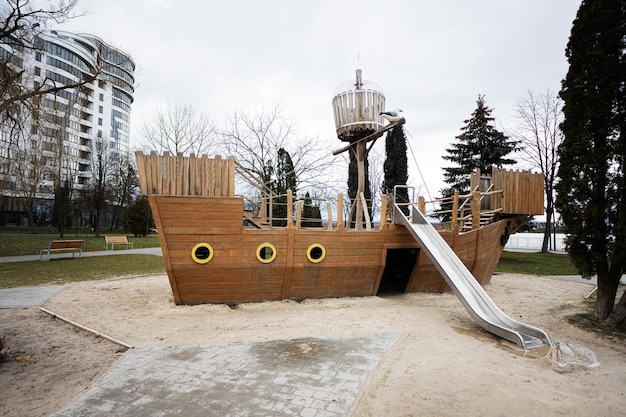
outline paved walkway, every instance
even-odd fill
[[[65,287],[62,285],[49,285],[51,286],[31,287],[23,287],[0,290],[0,309],[21,308],[39,307],[49,298],[53,296]]]
[[[76,401],[50,417],[170,416],[177,415],[189,417],[212,416],[285,416],[332,417],[347,416],[354,405],[365,382],[386,354],[402,337],[402,333],[377,333],[345,337],[308,338],[251,343],[238,343],[160,348],[136,348],[128,351],[124,356],[99,382]]]
[[[89,251],[87,252],[83,251],[82,257],[118,255],[129,254],[146,254],[162,256],[162,252],[160,247],[153,248],[129,249],[119,249],[104,251]],[[5,262],[38,261],[40,260],[40,254],[34,255],[12,256],[4,257],[0,257],[0,263]],[[52,259],[63,258],[72,258],[72,253],[59,253],[52,255]],[[43,261],[47,260],[47,256],[44,254]]]

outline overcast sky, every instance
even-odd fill
[[[178,104],[190,104],[221,125],[235,111],[253,112],[279,104],[285,116],[297,124],[302,134],[338,147],[342,144],[336,137],[331,104],[335,89],[344,81],[354,79],[356,67],[363,69],[363,79],[374,81],[384,89],[388,108],[401,107],[405,113],[409,144],[410,183],[417,186],[421,183],[416,166],[421,170],[431,194],[436,194],[443,185],[441,167],[450,165],[441,158],[475,108],[478,94],[484,95],[500,130],[512,127],[515,104],[531,90],[538,94],[547,90],[558,91],[568,68],[564,52],[580,0],[537,0],[357,1],[327,0],[306,1],[286,0],[245,1],[139,0],[80,0],[78,10],[88,14],[62,25],[56,29],[90,33],[130,54],[137,64],[135,101],[132,108],[131,148],[138,147],[140,126],[154,115],[155,109]]]

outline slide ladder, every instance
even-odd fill
[[[498,308],[444,239],[419,211],[413,208],[411,219],[407,218],[396,203],[394,203],[394,222],[405,226],[426,253],[468,312],[478,324],[486,330],[496,335],[519,345],[526,349],[541,346],[552,346],[550,339],[543,330],[521,323],[509,317]]]

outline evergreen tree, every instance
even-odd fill
[[[396,126],[387,134],[385,147],[386,153],[386,158],[384,164],[384,180],[382,185],[384,193],[393,193],[395,185],[406,185],[408,178],[408,172],[407,151],[406,138],[402,126]],[[407,188],[398,188],[396,197],[398,203],[406,203],[410,202]],[[409,214],[409,206],[401,206],[402,211],[407,215]]]
[[[289,154],[284,148],[279,148],[277,155],[277,160],[274,179],[271,182],[270,188],[279,196],[275,201],[273,208],[273,217],[278,219],[273,221],[273,226],[285,226],[290,219],[284,220],[287,216],[287,190],[292,190],[293,196],[296,197],[297,187],[297,182],[294,165]]]
[[[149,203],[147,198],[140,196],[131,204],[127,212],[126,221],[128,225],[128,231],[136,237],[139,236],[148,236],[150,229],[154,222]]]
[[[486,106],[484,96],[478,95],[477,106],[470,119],[464,121],[465,126],[461,128],[462,133],[456,137],[457,142],[452,144],[446,151],[449,155],[444,155],[443,159],[453,162],[455,166],[444,168],[444,182],[450,185],[449,188],[441,190],[443,197],[451,197],[456,190],[463,194],[469,192],[470,180],[470,174],[479,168],[482,174],[490,174],[493,167],[498,168],[516,163],[516,161],[506,157],[512,152],[518,150],[517,142],[508,138],[505,134],[497,130],[493,124],[495,119],[491,116],[493,110]]]
[[[60,237],[64,237],[64,233],[67,228],[71,227],[72,222],[71,209],[72,204],[71,199],[71,186],[66,182],[62,185],[56,187],[54,195],[54,203],[51,214],[51,223],[58,228]]]
[[[304,200],[303,199],[302,218],[301,227],[322,227],[321,214],[319,205],[314,205],[310,196],[309,192],[306,192]]]
[[[614,306],[618,287],[626,260],[626,186],[624,175],[626,160],[626,3],[622,0],[584,0],[574,21],[566,51],[569,67],[560,95],[564,102],[564,117],[561,127],[564,138],[558,149],[560,164],[558,176],[556,205],[567,231],[567,248],[573,262],[583,276],[597,275],[597,300],[594,313],[595,320],[616,324],[626,318],[626,295]]]

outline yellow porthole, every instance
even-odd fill
[[[273,244],[268,243],[264,243],[259,245],[256,251],[256,256],[259,261],[263,263],[271,263],[276,257],[277,253],[276,249]]]
[[[307,257],[310,262],[314,263],[318,263],[322,261],[325,257],[326,253],[325,248],[323,245],[319,244],[313,244],[308,247],[307,252]]]
[[[195,245],[191,252],[192,257],[195,262],[199,264],[204,264],[210,262],[213,257],[214,253],[213,249],[210,244],[204,243],[199,243]]]

